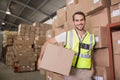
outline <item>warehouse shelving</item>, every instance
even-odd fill
[[[115,80],[115,74],[114,69],[114,65],[113,52],[113,48],[112,39],[112,35],[111,35],[113,30],[116,31],[114,30],[118,31],[119,30],[120,32],[120,22],[115,22],[117,23],[108,24],[107,27],[107,33],[108,37],[107,35],[108,43],[109,56],[110,68],[110,75],[111,79],[110,77],[111,80]]]

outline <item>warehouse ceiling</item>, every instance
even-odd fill
[[[31,24],[35,22],[43,22],[47,20],[47,19],[54,18],[52,17],[56,15],[56,11],[61,8],[65,6],[66,2],[65,4],[65,0],[0,0],[0,28],[4,30],[7,29],[7,30],[10,29],[17,29],[19,24],[24,23]],[[8,10],[12,13],[10,14],[6,14],[6,10],[7,12]]]

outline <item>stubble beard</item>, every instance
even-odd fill
[[[83,27],[81,28],[78,27],[80,26],[75,26],[78,31],[83,31],[84,29],[84,25],[83,24],[79,25]]]

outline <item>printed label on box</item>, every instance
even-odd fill
[[[111,17],[119,16],[120,14],[120,10],[116,10],[112,11]]]
[[[118,44],[120,44],[120,40],[118,40]]]
[[[94,78],[93,76],[94,80],[104,80],[102,76],[94,76]]]
[[[98,42],[99,42],[99,37],[97,36],[95,36],[95,41]]]

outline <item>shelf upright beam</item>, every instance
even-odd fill
[[[107,33],[108,37],[107,35],[108,45],[109,55],[110,69],[110,75],[111,79],[110,77],[111,80],[115,80],[115,76],[114,67],[114,62],[112,61],[114,61],[113,57],[113,53],[112,40],[111,30],[117,27],[120,27],[120,22],[115,23],[109,24],[107,26]]]

